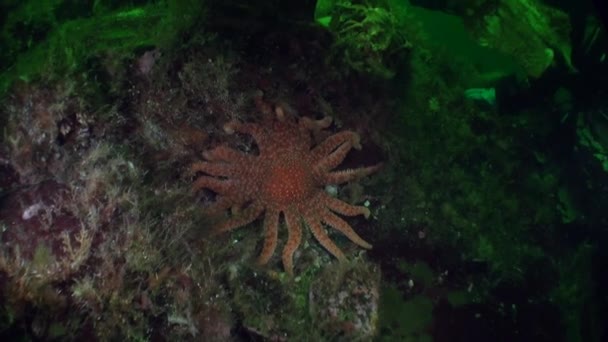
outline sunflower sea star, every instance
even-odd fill
[[[350,131],[343,131],[330,136],[314,147],[312,133],[318,133],[332,124],[330,116],[316,121],[304,116],[296,122],[287,118],[282,108],[276,107],[274,119],[271,110],[267,109],[268,119],[261,124],[232,121],[223,127],[228,134],[236,132],[252,136],[257,144],[260,155],[249,154],[221,145],[203,153],[204,161],[193,163],[190,169],[192,173],[203,172],[193,183],[194,190],[209,189],[217,194],[216,201],[205,210],[211,215],[217,215],[232,208],[232,215],[214,225],[214,233],[222,233],[245,225],[253,221],[264,213],[264,244],[257,264],[266,265],[277,247],[279,219],[282,212],[288,231],[288,239],[283,250],[282,259],[285,271],[293,275],[293,254],[301,243],[302,221],[308,226],[319,243],[340,261],[346,260],[343,252],[331,240],[323,228],[322,223],[335,228],[359,246],[370,250],[371,245],[360,237],[347,222],[334,213],[346,216],[364,215],[369,218],[370,212],[367,207],[351,205],[327,194],[324,189],[325,185],[341,184],[370,174],[379,169],[380,165],[337,171],[333,171],[344,159],[351,148],[361,149],[358,133]]]

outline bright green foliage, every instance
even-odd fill
[[[469,29],[478,40],[481,45],[492,47],[511,55],[516,58],[529,76],[538,77],[549,67],[554,60],[555,53],[561,55],[567,66],[572,69],[571,58],[570,33],[571,29],[568,14],[544,5],[540,0],[521,0],[519,1],[501,1],[494,4],[481,4],[471,7],[467,21]]]
[[[138,7],[110,8],[104,6],[104,1],[97,1],[90,7],[80,8],[80,15],[71,13],[71,17],[65,18],[60,14],[68,2],[63,0],[48,0],[44,2],[36,1],[26,2],[12,13],[10,19],[2,28],[2,43],[9,52],[5,57],[7,65],[0,75],[0,94],[4,93],[15,79],[30,79],[42,75],[51,78],[55,75],[60,75],[78,70],[91,58],[110,55],[117,59],[131,56],[136,49],[148,47],[165,47],[176,42],[179,34],[202,19],[204,13],[201,2],[193,0],[176,0],[158,1]],[[19,36],[20,30],[27,30]]]
[[[329,27],[332,17],[331,18],[333,8],[334,6],[335,0],[317,0],[316,6],[314,15],[315,21],[325,27]]]
[[[559,184],[554,165],[546,163],[532,163],[522,161],[536,158],[528,143],[519,139],[525,132],[533,131],[541,137],[547,129],[542,117],[534,116],[501,116],[491,111],[483,111],[462,97],[468,84],[480,74],[461,57],[443,49],[442,41],[427,41],[419,37],[411,37],[419,42],[411,53],[411,73],[402,82],[404,91],[396,96],[403,100],[399,117],[388,135],[392,146],[397,146],[391,159],[397,174],[387,175],[392,188],[402,189],[393,200],[394,207],[401,208],[398,213],[387,213],[382,226],[397,229],[417,240],[417,231],[427,227],[426,240],[438,246],[452,246],[461,251],[461,256],[468,260],[479,260],[487,263],[497,279],[505,278],[522,279],[522,270],[529,261],[541,257],[541,250],[535,239],[549,232],[554,222],[559,222],[557,194]]]
[[[396,72],[395,68],[406,49],[410,46],[406,37],[407,31],[403,21],[398,17],[399,13],[390,7],[389,1],[379,0],[353,1],[346,0],[339,0],[335,1],[320,1],[317,5],[315,16],[316,20],[331,31],[334,37],[333,57],[348,68],[365,74],[384,79],[392,78]]]

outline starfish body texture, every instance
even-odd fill
[[[347,216],[363,215],[367,218],[371,214],[367,207],[351,205],[325,193],[324,186],[344,183],[370,174],[379,169],[380,165],[337,171],[331,171],[341,163],[352,148],[360,149],[359,135],[351,131],[343,131],[330,136],[314,147],[312,136],[331,125],[331,117],[315,121],[304,116],[297,121],[288,119],[281,108],[277,107],[275,114],[261,124],[232,121],[223,127],[227,133],[237,132],[252,136],[258,147],[259,155],[245,153],[222,145],[203,153],[204,160],[191,165],[192,173],[203,173],[194,182],[194,190],[209,189],[217,194],[216,200],[205,210],[211,215],[221,214],[232,208],[232,214],[214,226],[214,233],[222,233],[246,225],[264,214],[264,243],[258,261],[259,265],[267,263],[277,247],[279,222],[282,215],[288,230],[288,237],[282,253],[282,260],[286,272],[293,275],[293,255],[301,242],[303,222],[309,229],[318,242],[340,261],[346,257],[325,232],[323,224],[338,230],[356,244],[368,250],[372,246],[360,237],[349,224],[336,214]]]

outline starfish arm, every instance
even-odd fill
[[[326,116],[319,120],[314,120],[308,117],[303,117],[298,121],[298,125],[303,129],[309,131],[318,131],[327,128],[332,124],[333,118],[330,116]]]
[[[204,189],[208,189],[213,191],[219,194],[229,193],[233,191],[233,181],[227,180],[223,180],[216,178],[203,175],[197,178],[193,185],[193,189],[195,192]]]
[[[209,175],[214,176],[230,177],[234,175],[235,171],[235,166],[231,164],[214,162],[200,161],[201,162],[196,162],[191,165],[189,170],[190,174],[195,174],[198,172],[203,172]]]
[[[258,146],[260,150],[260,154],[263,154],[263,150],[268,144],[268,135],[261,126],[251,123],[242,123],[234,120],[224,125],[224,130],[229,134],[236,132],[252,136]]]
[[[352,228],[348,223],[336,215],[330,212],[331,211],[326,211],[322,216],[322,221],[328,225],[341,232],[353,242],[358,245],[366,249],[371,249],[372,247],[369,243],[362,239]]]
[[[284,212],[286,224],[288,231],[288,239],[283,250],[282,255],[282,259],[285,271],[291,276],[293,276],[293,255],[299,246],[301,242],[302,233],[301,228],[301,223],[296,214],[292,210],[288,210]]]
[[[244,160],[247,161],[253,161],[254,157],[223,145],[221,145],[210,150],[203,152],[203,157],[209,161],[239,162]]]
[[[275,250],[277,245],[278,233],[278,225],[280,213],[274,210],[270,210],[265,213],[264,226],[264,244],[261,252],[259,256],[257,261],[258,265],[263,265],[267,263],[272,256]]]
[[[354,132],[350,131],[345,131],[334,134],[326,139],[321,143],[312,149],[311,153],[313,157],[316,161],[323,159],[341,145],[345,143],[350,141],[350,145],[357,149],[361,148],[359,141],[360,139],[358,134]]]
[[[321,175],[326,173],[338,166],[343,161],[347,154],[351,149],[352,147],[350,143],[345,142],[345,143],[341,145],[330,154],[319,161],[314,167],[316,174]]]
[[[378,163],[377,165],[366,167],[354,169],[343,170],[331,172],[327,173],[322,176],[322,184],[340,184],[344,183],[360,178],[364,177],[373,173],[380,169],[382,165]]]
[[[351,205],[337,198],[331,196],[325,192],[321,192],[322,196],[321,201],[331,210],[339,214],[347,216],[353,216],[362,215],[367,219],[370,215],[370,210],[363,206],[357,206]]]
[[[316,239],[322,246],[339,260],[343,261],[347,260],[343,253],[338,246],[335,245],[324,230],[319,220],[308,217],[304,217],[304,219]]]
[[[264,209],[263,206],[256,204],[252,204],[249,208],[245,209],[241,214],[230,218],[220,223],[214,227],[214,234],[220,234],[248,224],[252,222],[261,215]]]

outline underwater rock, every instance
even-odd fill
[[[378,332],[378,313],[380,294],[380,270],[376,265],[358,260],[350,264],[329,266],[312,284],[309,291],[309,306],[311,315],[316,325],[328,336],[340,336],[349,340],[362,341],[371,340]]]
[[[56,259],[64,256],[63,243],[65,234],[73,237],[80,229],[80,220],[67,210],[64,202],[68,200],[70,195],[67,187],[54,181],[47,181],[37,185],[14,192],[3,200],[0,207],[0,221],[3,225],[0,236],[1,250],[10,250],[14,252],[18,249],[20,257],[31,260],[41,246],[45,246]]]

